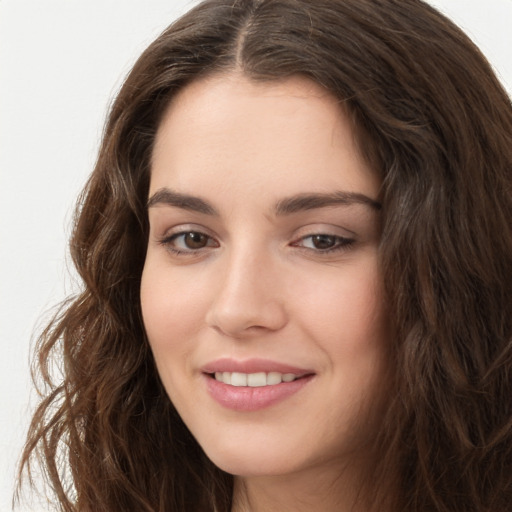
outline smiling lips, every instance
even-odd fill
[[[202,369],[206,382],[207,390],[214,400],[224,407],[238,411],[257,411],[275,404],[293,395],[311,381],[314,376],[314,372],[292,367],[271,361],[259,360],[251,360],[243,362],[226,359],[222,359],[208,365]]]

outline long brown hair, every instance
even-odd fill
[[[455,512],[497,512],[511,509],[512,495],[512,103],[481,53],[455,25],[421,0],[206,0],[174,23],[141,55],[112,105],[95,169],[79,201],[70,253],[84,284],[81,292],[68,300],[39,339],[37,363],[43,398],[34,416],[22,460],[22,471],[39,462],[55,496],[58,509],[68,512],[166,511],[230,511],[233,478],[215,467],[206,457],[177,414],[160,383],[141,320],[139,290],[147,240],[146,204],[153,140],[166,106],[177,91],[204,74],[236,70],[255,80],[278,80],[298,73],[321,84],[344,103],[354,122],[361,152],[382,176],[383,229],[380,253],[388,310],[392,312],[394,379],[386,415],[374,437],[379,454],[361,492],[377,511],[384,502],[393,510]],[[396,475],[398,494],[387,495],[389,474]],[[60,364],[59,379],[52,376],[51,367]]]

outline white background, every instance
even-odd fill
[[[10,510],[15,467],[35,399],[31,388],[29,370],[29,351],[34,332],[48,319],[51,308],[74,289],[66,246],[75,199],[93,165],[107,108],[127,72],[143,49],[178,15],[195,2],[184,0],[0,0],[0,511]],[[512,92],[512,0],[430,0],[465,29],[488,57],[508,90]]]

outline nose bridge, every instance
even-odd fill
[[[251,244],[241,244],[227,251],[217,280],[218,284],[208,315],[207,322],[227,335],[235,337],[245,336],[253,332],[265,329],[272,331],[281,328],[286,322],[286,314],[283,296],[283,289],[280,282],[276,259],[272,256],[271,252],[260,247],[256,248]]]

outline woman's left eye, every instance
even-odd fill
[[[343,237],[337,235],[323,234],[315,234],[302,237],[291,245],[323,253],[333,251],[345,249],[354,243],[354,239]]]

